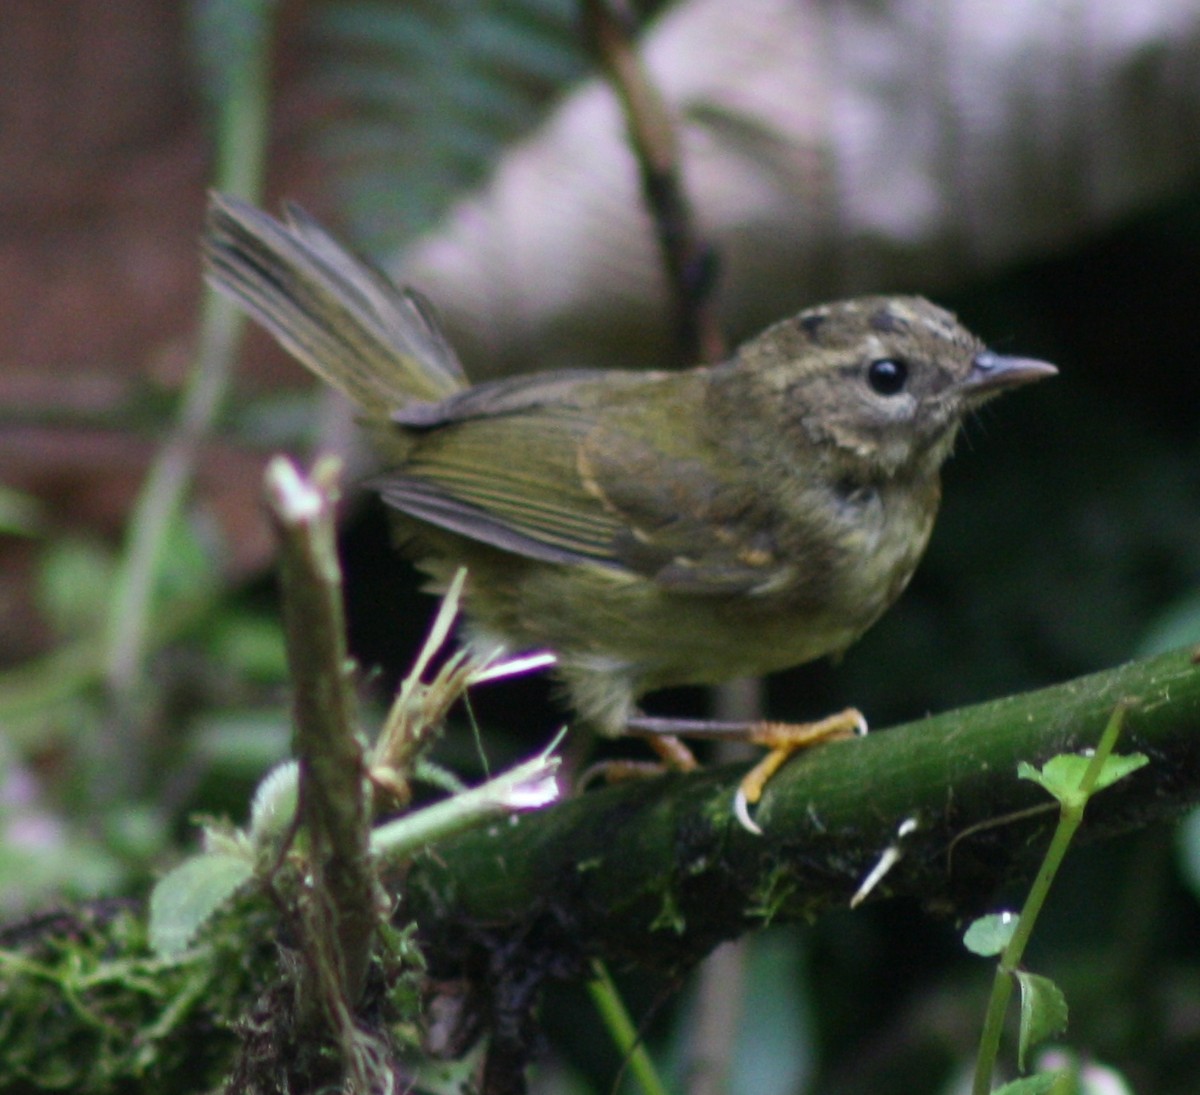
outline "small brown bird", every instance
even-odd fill
[[[467,642],[489,649],[549,649],[557,655],[557,672],[579,717],[606,735],[626,732],[642,695],[664,687],[759,675],[845,650],[876,621],[907,585],[929,539],[940,499],[939,472],[965,415],[1000,391],[1055,374],[1049,363],[994,354],[944,310],[918,297],[871,296],[811,308],[766,329],[722,364],[683,371],[556,371],[471,385],[424,301],[355,258],[298,208],[284,224],[233,198],[212,198],[205,245],[209,277],[315,373],[353,399],[386,468],[373,484],[394,511],[408,552],[440,583],[465,563],[469,571]],[[861,719],[853,710],[831,721],[835,731]],[[746,787],[751,802],[762,787],[757,779]]]

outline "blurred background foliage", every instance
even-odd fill
[[[579,8],[568,0],[517,0],[513,3],[431,2],[324,4],[314,8],[310,30],[324,59],[312,72],[315,93],[338,105],[338,121],[318,134],[320,154],[330,167],[330,181],[362,247],[381,255],[435,226],[456,196],[482,183],[507,144],[529,132],[558,93],[590,72],[591,64],[578,26]]]
[[[927,559],[900,604],[838,665],[805,666],[769,682],[770,712],[799,718],[855,702],[878,725],[1045,684],[1200,638],[1200,372],[1192,361],[1200,237],[1200,191],[1183,121],[1200,117],[1200,29],[1139,55],[1129,93],[1143,110],[1175,119],[1179,164],[1122,206],[1088,218],[1064,206],[1065,230],[1001,263],[933,263],[938,276],[922,281],[918,238],[912,263],[852,286],[934,292],[995,346],[1058,362],[1059,380],[988,409],[969,428],[945,476],[945,504]],[[200,452],[196,499],[172,526],[150,605],[148,655],[136,689],[117,700],[105,682],[103,646],[129,493],[112,484],[138,480],[167,423],[180,373],[154,365],[190,328],[176,311],[174,342],[116,343],[132,378],[114,394],[85,403],[73,365],[89,355],[6,343],[3,424],[11,457],[0,498],[6,613],[0,680],[0,906],[8,916],[92,894],[145,893],[146,881],[186,849],[195,812],[241,816],[257,778],[288,749],[286,672],[267,542],[254,512],[259,461],[274,448],[350,447],[344,417],[254,336],[247,344],[247,371]],[[269,192],[305,200],[381,261],[403,271],[420,270],[441,239],[461,240],[464,196],[493,186],[513,152],[552,138],[561,103],[594,69],[572,0],[246,2],[209,0],[157,19],[171,59],[172,110],[203,114],[202,102],[231,94],[221,71],[244,18],[270,20],[275,114]],[[620,972],[653,1050],[685,1072],[708,1052],[729,1062],[731,1092],[954,1091],[978,1036],[988,969],[963,951],[954,927],[910,906],[886,905],[767,932],[747,943],[741,975],[729,975],[729,1048],[689,1046],[699,990]],[[1191,1092],[1200,1064],[1200,827],[1194,822],[1074,854],[1035,938],[1035,967],[1062,983],[1073,1008],[1068,1043],[1082,1055],[1116,1066],[1136,1091]],[[392,554],[379,504],[353,498],[343,535],[352,636],[369,703],[384,697],[415,651],[431,607],[412,568]],[[550,989],[540,1091],[609,1091],[621,1069],[577,985]],[[475,710],[493,766],[541,746],[563,715],[536,681],[480,693]],[[193,302],[203,167],[155,194],[170,220],[187,219],[178,253]],[[833,7],[868,12],[881,34],[912,32],[914,5],[845,3]],[[439,758],[469,776],[479,765],[465,717],[441,745]],[[60,449],[76,454],[71,479],[37,474]],[[750,323],[734,283],[725,302],[732,333]],[[660,710],[703,711],[703,695],[664,696]],[[1157,58],[1192,98],[1163,97]],[[22,369],[51,377],[61,363],[66,381],[34,387]],[[498,357],[542,364],[516,340]],[[11,226],[25,207],[9,192],[2,211]],[[1121,6],[1078,4],[1097,22]],[[609,281],[637,277],[607,256]],[[773,270],[779,293],[789,296],[786,270]],[[90,307],[57,322],[92,322]],[[145,91],[132,79],[120,91],[132,99]],[[456,303],[439,299],[454,330]],[[96,456],[132,444],[119,461]],[[836,230],[818,248],[825,264]]]

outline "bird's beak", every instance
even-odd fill
[[[1034,382],[1058,374],[1058,369],[1053,365],[1039,360],[998,354],[988,350],[984,350],[975,355],[971,368],[962,386],[973,396],[990,396],[1006,389]]]

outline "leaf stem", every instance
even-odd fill
[[[595,958],[592,962],[592,978],[586,986],[595,1007],[614,1042],[626,1062],[635,1081],[646,1095],[669,1095],[604,963]]]
[[[542,753],[477,787],[457,793],[448,798],[375,827],[371,835],[371,848],[373,853],[391,862],[404,862],[429,845],[475,826],[486,820],[527,809],[539,808],[555,800],[558,792],[552,779],[559,763],[550,753],[559,744],[560,734]]]
[[[1005,1017],[1013,986],[1013,974],[1019,967],[1036,922],[1052,884],[1084,815],[1087,803],[1103,765],[1112,752],[1132,703],[1122,699],[1115,706],[1075,793],[1061,799],[1060,819],[1020,914],[1017,925],[997,964],[981,1037],[971,1095],[987,1095],[999,1050]]]

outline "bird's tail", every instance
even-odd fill
[[[401,292],[381,273],[352,255],[300,208],[288,206],[286,223],[279,221],[248,204],[227,195],[211,195],[204,239],[207,277],[214,286],[244,308],[309,369],[352,399],[368,418],[379,419],[413,401],[439,401],[469,386],[454,350],[441,331],[426,300],[411,290]]]

